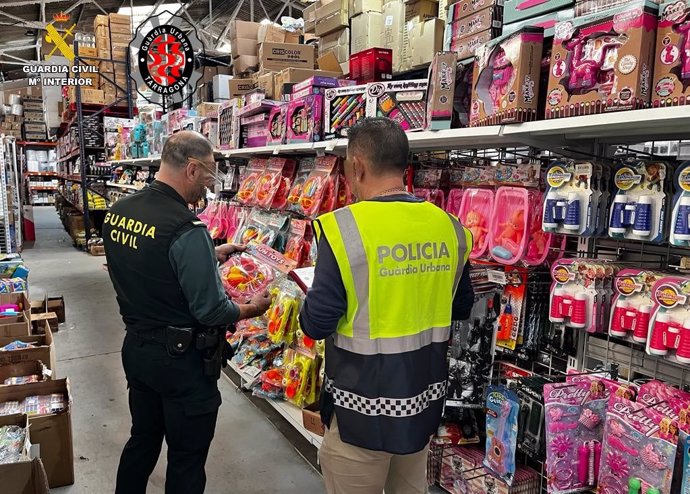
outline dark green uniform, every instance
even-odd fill
[[[204,375],[203,356],[192,341],[188,349],[178,356],[170,348],[170,327],[193,328],[195,333],[209,327],[229,325],[238,320],[239,308],[225,296],[219,276],[213,244],[205,227],[189,209],[184,199],[171,187],[156,180],[151,186],[117,202],[106,216],[103,231],[108,267],[127,332],[122,349],[122,358],[129,389],[129,401],[132,418],[131,436],[123,451],[118,471],[116,492],[124,494],[145,493],[149,475],[157,463],[164,436],[169,448],[165,493],[202,493],[206,482],[204,467],[221,401],[216,380]]]

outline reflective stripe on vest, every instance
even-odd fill
[[[355,304],[356,308],[351,321],[351,333],[343,327],[348,322],[342,319],[338,331],[333,335],[336,347],[362,355],[391,354],[413,351],[433,343],[446,342],[450,336],[450,307],[448,311],[448,325],[425,328],[413,334],[390,337],[372,337],[370,321],[370,267],[362,237],[351,207],[335,211],[330,219],[322,217],[321,229],[325,224],[328,231],[329,221],[335,220],[340,238],[329,238],[329,242],[336,256],[347,291],[355,291],[348,294],[348,305]],[[464,266],[469,254],[472,234],[465,230],[455,217],[448,215],[454,229],[457,240],[457,265],[453,280],[452,295],[457,290]],[[347,261],[337,258],[340,251],[340,257],[347,256]],[[423,205],[411,203],[412,207]],[[334,225],[330,223],[331,233]],[[362,202],[359,207],[366,206]],[[353,309],[349,306],[348,313]]]

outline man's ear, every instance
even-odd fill
[[[366,167],[364,161],[359,157],[353,157],[353,177],[356,181],[361,182],[364,176],[366,171]]]

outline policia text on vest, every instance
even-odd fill
[[[381,245],[377,247],[377,256],[379,267],[379,276],[384,277],[412,275],[420,273],[431,273],[445,271],[451,271],[451,258],[448,247],[445,242],[426,242],[413,244],[396,244],[391,246]],[[407,262],[407,266],[400,266],[402,262]],[[437,262],[423,262],[427,260]]]
[[[133,249],[138,249],[137,241],[139,237],[148,237],[155,240],[156,226],[145,224],[140,221],[120,215],[108,212],[105,217],[104,223],[109,224],[112,228],[110,232],[110,238],[112,241]]]

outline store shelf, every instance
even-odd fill
[[[52,177],[57,177],[59,174],[56,172],[26,172],[25,175],[26,176],[32,177],[37,176],[41,177],[45,176]]]
[[[67,155],[58,159],[59,163],[63,162],[68,161],[80,155],[79,150],[74,150],[76,151],[73,151]]]
[[[75,174],[70,175],[66,174],[59,174],[58,176],[60,179],[72,181],[81,182],[81,175]]]
[[[160,157],[148,157],[146,158],[142,158],[119,160],[108,161],[109,164],[114,167],[128,165],[142,165],[158,163],[160,162]]]
[[[113,182],[107,182],[106,185],[111,187],[115,187],[128,190],[137,191],[141,190],[142,188],[134,185],[126,184],[120,184]]]
[[[57,190],[57,186],[34,186],[30,184],[29,187],[30,190],[42,191],[46,191]]]
[[[44,141],[16,141],[17,145],[28,147],[54,147],[58,144],[56,142]]]

